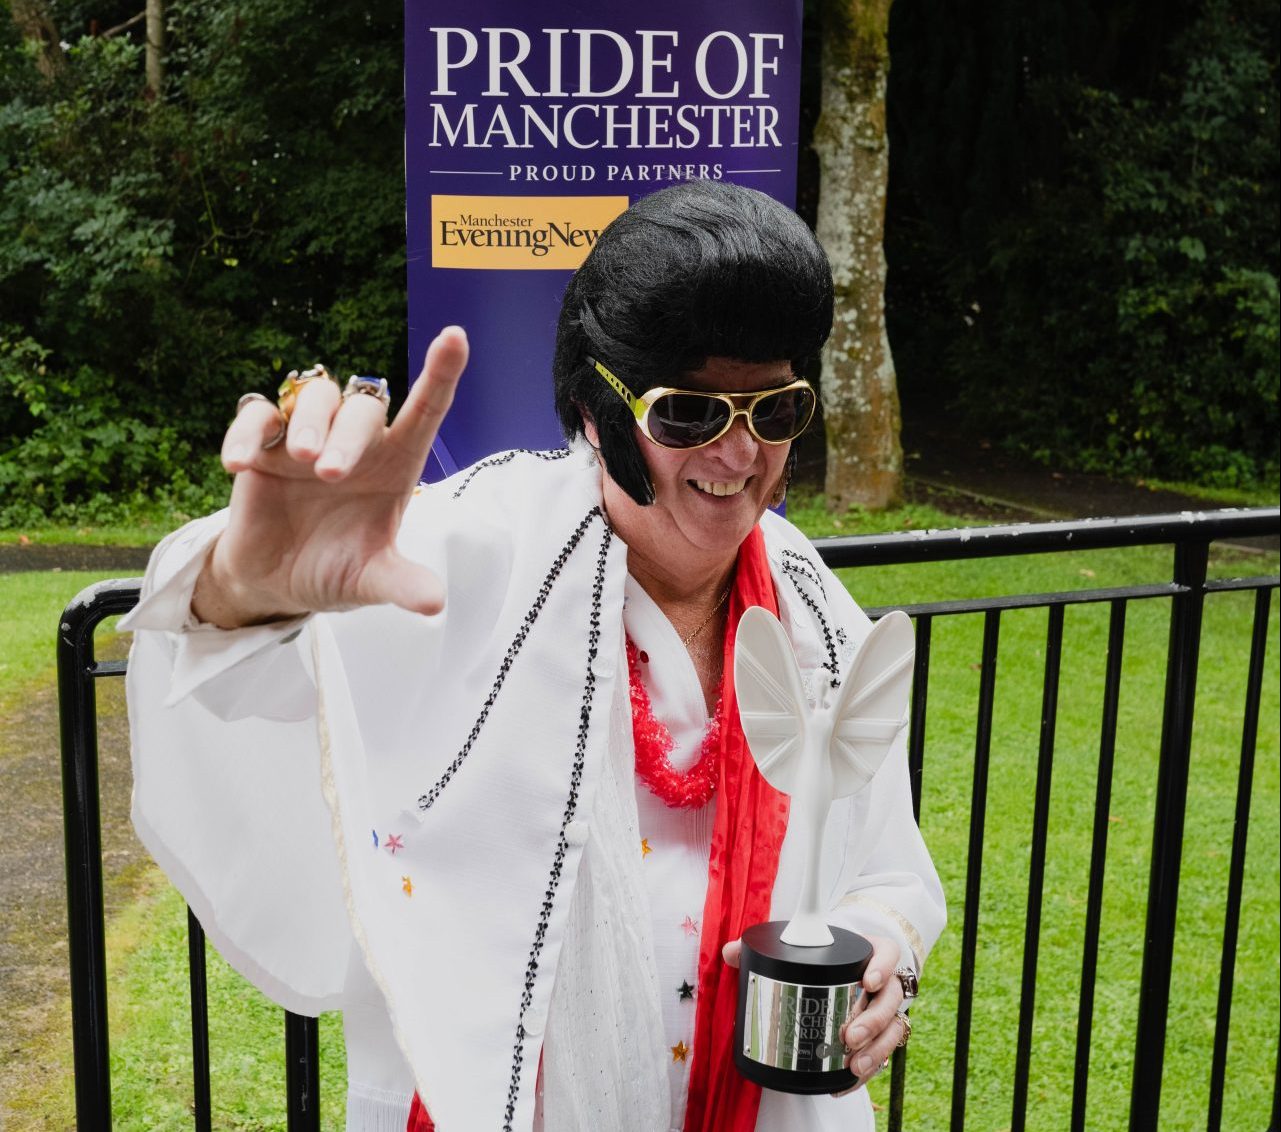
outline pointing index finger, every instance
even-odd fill
[[[469,347],[465,331],[459,326],[447,326],[439,333],[428,348],[422,371],[390,428],[390,438],[420,454],[425,459],[439,427],[451,404],[457,384],[468,359]]]

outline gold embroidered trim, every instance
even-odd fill
[[[912,949],[916,967],[918,971],[922,968],[927,951],[923,939],[913,924],[894,908],[876,899],[861,893],[855,892],[847,895],[839,902],[841,906],[858,905],[870,908],[881,913],[889,918],[900,928]]]

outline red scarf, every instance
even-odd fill
[[[413,1096],[406,1132],[436,1132],[436,1127],[430,1115],[420,1099],[416,1091]]]
[[[735,630],[744,611],[755,604],[778,616],[778,607],[761,531],[757,526],[740,547],[734,590],[730,596],[725,639],[722,745],[718,795],[700,943],[698,1001],[684,1132],[753,1132],[760,1100],[760,1088],[741,1077],[733,1066],[732,1047],[738,992],[738,971],[725,964],[720,953],[724,943],[739,939],[746,927],[768,920],[782,842],[787,826],[789,799],[766,783],[755,764],[741,728],[733,680]]]
[[[758,604],[777,616],[778,605],[760,528],[756,526],[739,549],[734,587],[729,599],[725,640],[719,795],[712,840],[700,945],[697,1010],[684,1132],[754,1132],[760,1100],[760,1087],[740,1077],[733,1065],[732,1048],[738,992],[738,972],[723,962],[721,950],[725,943],[739,939],[746,927],[768,920],[781,847],[787,825],[789,799],[768,785],[756,766],[741,729],[733,681],[734,640],[737,623],[747,608]],[[435,1124],[415,1093],[406,1132],[434,1132]]]

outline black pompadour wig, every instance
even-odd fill
[[[567,287],[559,317],[553,367],[556,409],[566,437],[582,435],[585,416],[595,422],[606,471],[639,505],[653,502],[653,487],[639,448],[638,431],[629,408],[590,365],[589,356],[603,362],[636,396],[659,385],[682,386],[682,377],[700,369],[711,356],[756,363],[787,360],[801,373],[818,353],[830,332],[833,307],[832,278],[826,255],[804,222],[791,210],[762,193],[725,182],[689,181],[642,198],[604,230]]]

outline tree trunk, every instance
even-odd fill
[[[66,62],[61,46],[60,38],[55,25],[41,0],[11,0],[9,4],[11,15],[23,38],[33,42],[37,45],[36,67],[46,79],[52,79],[62,74],[66,68]]]
[[[899,500],[902,477],[901,421],[894,366],[885,329],[884,294],[886,270],[883,243],[888,151],[885,124],[885,93],[888,68],[887,25],[892,0],[822,0],[822,109],[813,140],[821,166],[817,233],[831,260],[835,286],[834,328],[823,356],[821,384],[827,443],[826,492],[828,508],[841,512],[853,504],[881,510]]]
[[[145,8],[146,18],[145,74],[147,90],[154,99],[160,96],[164,75],[164,54],[165,38],[164,7],[163,0],[146,0]]]

